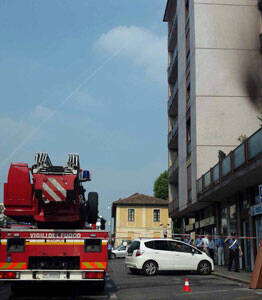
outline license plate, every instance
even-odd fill
[[[36,274],[36,278],[39,279],[59,279],[60,277],[60,272],[39,272]]]

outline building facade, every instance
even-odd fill
[[[198,206],[192,207],[188,207],[187,215],[194,218],[194,224],[190,227],[186,225],[185,231],[203,234],[208,233],[214,236],[219,235],[225,237],[229,236],[231,232],[236,232],[239,236],[244,255],[241,259],[241,267],[247,271],[252,271],[259,244],[262,242],[262,127],[226,156],[222,158],[197,180],[198,200]]]
[[[249,136],[259,128],[259,121],[257,117],[260,113],[259,103],[261,99],[260,91],[258,86],[260,81],[262,62],[260,50],[261,13],[258,9],[257,0],[168,0],[163,20],[168,23],[168,153],[169,207],[169,214],[173,219],[181,216],[184,230],[187,225],[193,225],[183,218],[188,218],[188,208],[200,209],[202,204],[199,204],[196,180],[217,162],[219,153],[222,157],[228,154],[240,143],[238,139],[242,136]],[[203,215],[203,222],[211,223],[214,221]]]
[[[168,237],[171,237],[171,221],[168,216],[168,201],[163,199],[156,198],[142,194],[136,193],[127,198],[114,201],[112,205],[112,216],[114,219],[115,246],[121,245],[125,241],[130,241],[136,238],[159,238],[164,236],[164,232],[166,231]]]

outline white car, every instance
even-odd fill
[[[171,239],[137,239],[132,242],[128,248],[125,263],[126,266],[132,273],[137,274],[142,270],[145,275],[155,275],[158,271],[169,270],[180,270],[197,271],[201,274],[207,275],[214,271],[214,261],[205,253],[190,245],[180,241]]]
[[[127,246],[122,245],[114,249],[112,249],[111,254],[111,259],[119,258],[123,258],[126,257],[127,251]]]

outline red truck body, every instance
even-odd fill
[[[78,155],[70,155],[66,167],[53,166],[47,154],[40,153],[36,155],[36,163],[30,168],[25,163],[15,163],[11,164],[8,175],[8,179],[4,186],[4,214],[14,220],[18,225],[0,229],[0,280],[10,281],[25,280],[35,281],[44,280],[54,281],[58,280],[71,281],[88,280],[104,282],[107,266],[107,247],[108,233],[103,230],[96,230],[97,208],[97,193],[89,193],[88,201],[85,200],[83,182],[91,179],[88,171],[83,172],[80,168]],[[26,221],[29,225],[24,225]],[[84,226],[89,224],[88,228]]]
[[[52,281],[56,280],[73,281],[88,280],[103,281],[107,270],[107,243],[108,235],[106,231],[86,230],[50,230],[28,229],[19,228],[21,229],[2,229],[0,235],[0,280],[27,280],[32,281],[47,280]]]

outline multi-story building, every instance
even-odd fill
[[[257,0],[168,0],[163,20],[168,23],[168,149],[169,155],[168,159],[169,201],[169,214],[173,219],[182,216],[183,224],[188,223],[187,217],[195,217],[194,212],[205,206],[198,201],[196,180],[217,162],[219,152],[223,156],[231,151],[240,143],[238,139],[243,135],[250,136],[260,125],[257,116],[259,115],[260,89],[259,85],[262,62],[260,51],[261,14],[258,9]],[[192,221],[188,225],[192,226]]]
[[[142,194],[135,193],[127,198],[114,201],[112,205],[112,216],[114,219],[115,247],[121,244],[125,241],[130,241],[136,238],[158,238],[162,237],[166,231],[168,237],[171,237],[171,221],[168,217],[168,201],[163,199],[156,198]]]

